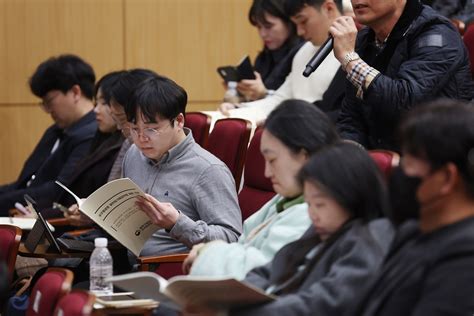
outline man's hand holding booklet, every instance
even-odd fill
[[[56,181],[56,183],[62,187],[74,197],[81,211],[129,250],[138,256],[145,243],[157,229],[161,228],[153,224],[149,218],[136,204],[137,198],[140,196],[145,197],[145,193],[129,178],[122,178],[106,183],[84,200],[78,197],[64,185]]]

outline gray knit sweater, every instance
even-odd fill
[[[157,231],[146,243],[141,253],[142,256],[159,255],[189,251],[192,246],[199,243],[219,239],[229,242],[236,242],[242,230],[242,220],[234,181],[231,173],[224,163],[194,142],[190,129],[185,128],[186,138],[164,155],[160,161],[155,162],[144,156],[135,145],[131,146],[125,157],[123,167],[123,176],[131,179],[142,189],[162,202],[168,202],[181,212],[177,222],[169,233],[163,229]]]

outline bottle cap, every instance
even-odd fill
[[[95,247],[107,247],[108,242],[107,238],[95,238],[94,241]]]
[[[233,81],[229,81],[227,84],[228,88],[234,88],[234,90],[237,86],[237,82]]]

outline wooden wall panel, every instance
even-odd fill
[[[160,0],[125,0],[126,38],[126,67],[148,67],[173,79],[187,90],[191,104],[190,108],[198,108],[215,109],[217,103],[222,97],[224,92],[221,84],[221,80],[216,71],[217,66],[229,64],[235,64],[247,53],[253,58],[261,47],[261,42],[254,27],[248,22],[247,15],[252,0]]]
[[[0,127],[0,145],[3,151],[0,157],[0,184],[12,181],[16,178],[24,161],[31,152],[44,131],[52,122],[48,115],[42,112],[37,105],[39,100],[30,93],[27,82],[37,65],[49,57],[65,53],[73,53],[85,58],[94,68],[98,78],[109,71],[135,67],[151,68],[173,79],[184,87],[189,93],[188,111],[216,108],[224,92],[215,69],[221,65],[237,63],[243,55],[248,54],[253,58],[261,48],[261,43],[254,28],[248,23],[247,14],[252,0],[0,0]]]
[[[0,133],[0,142],[2,150],[0,157],[0,183],[4,183],[12,181],[17,178],[26,158],[31,152],[43,134],[47,126],[51,125],[52,121],[49,115],[42,111],[40,107],[36,105],[10,105],[0,107],[0,125],[3,129]]]
[[[92,64],[98,74],[122,68],[124,64],[123,37],[123,0],[0,0],[0,62],[0,104],[38,102],[28,91],[27,81],[39,63],[51,56],[66,53],[73,53],[79,55]]]

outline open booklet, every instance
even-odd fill
[[[159,227],[151,222],[147,215],[136,206],[135,202],[138,196],[145,196],[145,194],[133,181],[128,178],[122,178],[107,183],[93,192],[90,196],[85,199],[80,198],[60,182],[55,182],[62,187],[74,197],[81,211],[129,250],[138,256],[145,243]]]
[[[177,276],[167,280],[152,272],[137,272],[128,274],[114,276],[109,279],[117,286],[127,291],[133,291],[137,297],[145,299],[152,299],[177,310],[187,306],[202,306],[211,307],[217,309],[225,309],[235,306],[239,306],[250,305],[272,301],[277,297],[267,294],[260,289],[232,278],[189,276]]]

